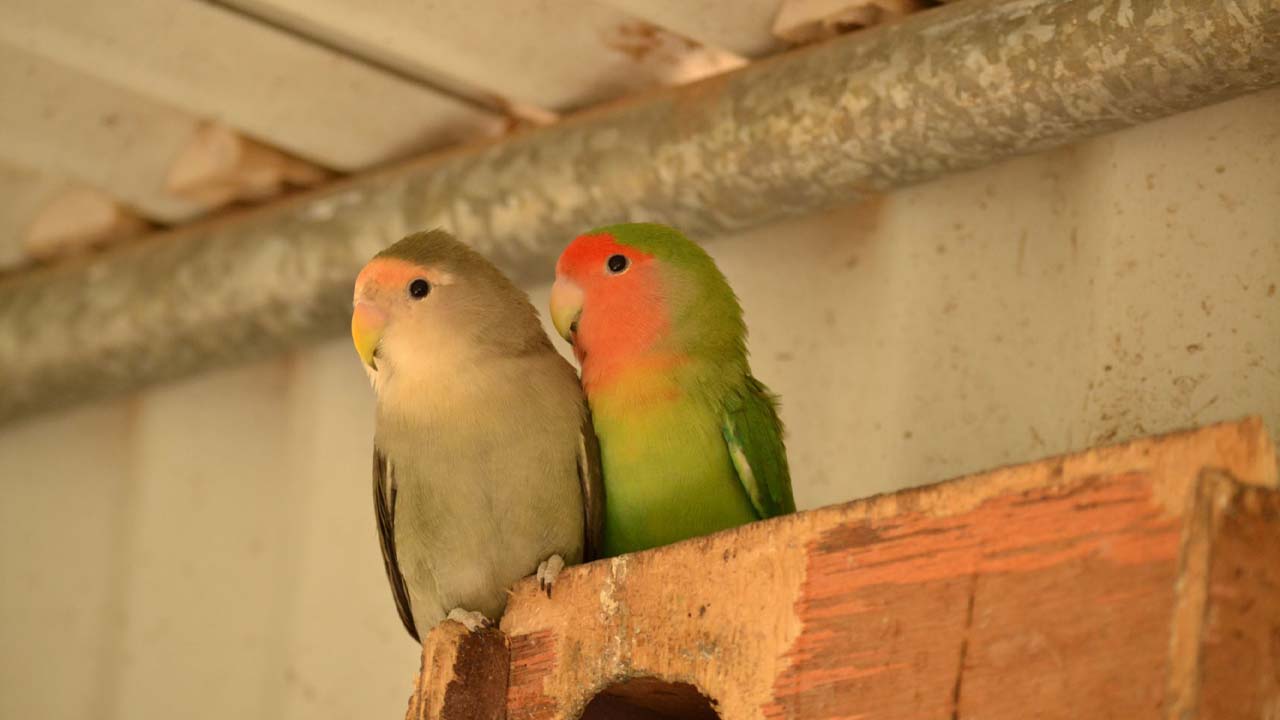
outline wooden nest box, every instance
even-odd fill
[[[1280,499],[1275,452],[1260,421],[1247,420],[1047,460],[780,518],[651,551],[573,568],[562,574],[550,600],[529,580],[518,585],[499,630],[469,634],[448,622],[429,634],[408,717],[435,720],[552,720],[652,718],[796,719],[853,718],[1265,719],[1280,719]]]

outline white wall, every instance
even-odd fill
[[[782,394],[798,501],[808,508],[1110,441],[1256,413],[1280,429],[1280,92],[1272,91],[1057,151],[903,191],[871,202],[709,243],[746,306],[756,374]],[[397,718],[418,665],[416,649],[398,625],[375,544],[369,483],[370,392],[347,341],[149,391],[138,397],[0,428],[0,649],[0,718]]]

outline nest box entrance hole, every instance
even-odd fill
[[[589,701],[580,720],[719,720],[720,717],[714,708],[712,701],[691,684],[665,681],[654,678],[634,678],[610,685]]]

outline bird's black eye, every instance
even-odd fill
[[[416,299],[420,299],[426,297],[429,293],[431,289],[430,283],[426,279],[419,278],[412,281],[408,287],[409,294]]]
[[[629,266],[629,260],[625,255],[619,254],[615,254],[608,257],[606,264],[608,271],[612,274],[619,274],[625,271]]]

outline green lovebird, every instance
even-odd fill
[[[560,568],[593,556],[599,550],[602,503],[598,450],[576,371],[554,349],[526,295],[483,257],[439,230],[410,235],[376,255],[359,274],[355,286],[351,336],[376,392],[373,481],[377,529],[397,610],[409,634],[417,640],[447,617],[474,629],[501,617],[511,584],[535,572],[547,594]]]
[[[609,556],[654,547],[796,510],[775,396],[750,373],[745,344],[746,332],[738,299],[707,253],[673,228],[655,224],[622,224],[595,229],[573,240],[558,260],[551,299],[552,318],[558,332],[574,346],[600,446],[605,488],[604,553]]]

